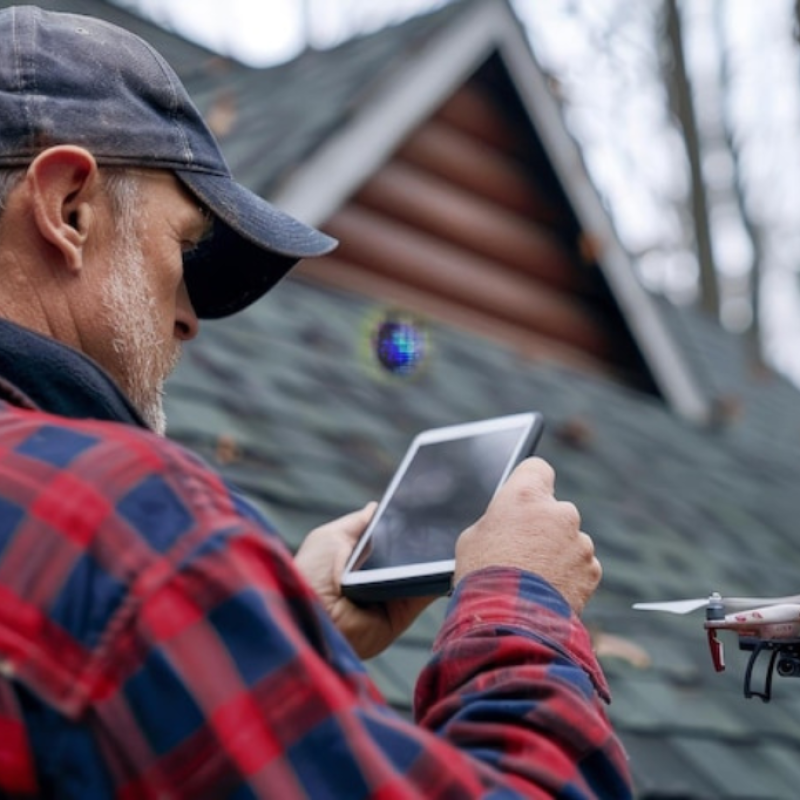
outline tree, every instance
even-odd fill
[[[704,308],[715,317],[719,317],[720,305],[716,266],[713,243],[709,220],[706,186],[702,165],[702,145],[695,115],[691,78],[688,72],[684,52],[683,26],[677,0],[665,0],[665,30],[667,43],[664,76],[673,111],[682,129],[690,176],[689,201],[697,250],[700,276],[700,299]]]

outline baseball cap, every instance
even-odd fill
[[[25,166],[47,147],[65,143],[82,146],[91,152],[100,165],[171,170],[194,197],[214,216],[214,232],[186,262],[184,279],[199,318],[222,318],[245,308],[272,288],[300,258],[323,255],[336,247],[336,240],[283,212],[234,180],[220,148],[176,73],[153,47],[131,32],[102,20],[82,15],[47,11],[34,6],[13,6],[0,11],[0,167]]]

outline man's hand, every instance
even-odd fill
[[[565,598],[576,613],[580,613],[598,585],[602,575],[602,568],[596,556],[591,538],[580,530],[581,520],[577,508],[570,502],[558,501],[554,495],[555,474],[551,466],[540,458],[529,458],[519,465],[494,497],[485,514],[459,537],[456,548],[455,583],[472,571],[489,566],[510,566],[536,573],[553,585]]]
[[[317,594],[339,630],[348,640],[360,657],[365,659],[375,656],[391,644],[419,615],[436,597],[429,597],[400,599],[367,606],[357,605],[341,594],[340,578],[346,562],[359,537],[366,527],[375,510],[376,504],[370,503],[362,509],[314,529],[306,538],[295,556],[295,564]]]

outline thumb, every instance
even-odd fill
[[[320,530],[324,531],[327,527],[336,531],[342,538],[355,544],[368,525],[377,507],[377,502],[371,501],[362,508],[353,512],[347,514],[322,526]]]

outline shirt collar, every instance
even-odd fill
[[[46,412],[77,419],[92,419],[121,422],[147,428],[146,423],[127,397],[109,375],[95,362],[84,354],[53,339],[29,330],[6,320],[0,319],[0,397],[15,405],[35,407]]]

